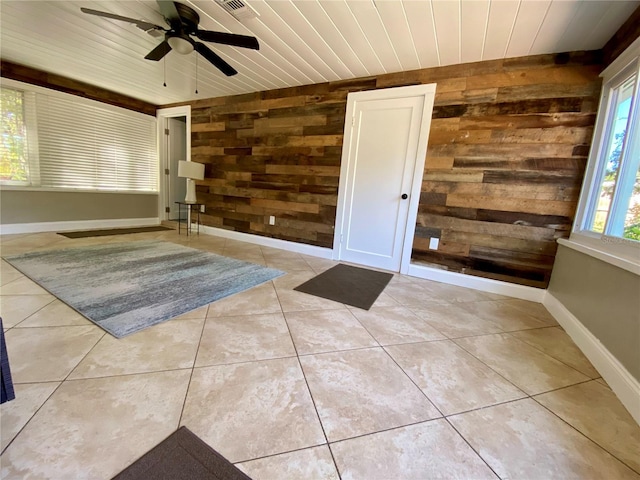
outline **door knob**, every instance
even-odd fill
[[[408,198],[408,196],[405,192],[405,194],[402,194],[401,198],[404,200]]]

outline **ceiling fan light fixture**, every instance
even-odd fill
[[[194,50],[194,46],[190,40],[186,38],[179,36],[172,36],[167,39],[168,44],[170,45],[172,49],[183,55],[190,54]]]

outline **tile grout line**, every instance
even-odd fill
[[[621,459],[615,454],[610,451],[605,446],[601,445],[593,439],[573,425],[551,409],[542,403],[534,396],[532,396],[531,399],[541,406],[567,425],[589,441],[591,442],[614,458],[634,472],[640,475],[640,471],[637,470],[629,465],[625,461]],[[572,385],[564,388],[572,387],[576,385]],[[594,379],[589,381],[595,381]],[[549,393],[548,391],[543,393]],[[543,395],[539,394],[535,396]],[[590,383],[588,382],[582,382],[585,383]]]
[[[207,324],[208,316],[209,309],[211,304],[208,304],[207,307],[207,312],[206,312],[197,347],[193,359],[193,363],[190,370],[191,370],[185,393],[184,399],[182,403],[182,406],[177,426],[175,430],[179,429],[181,424],[189,393],[189,389],[190,390],[196,363],[205,329]]]
[[[333,462],[333,464],[339,479],[343,478],[342,477],[332,450],[329,445],[328,437],[318,411],[318,409],[310,387],[299,356],[297,347],[292,335],[289,324],[286,318],[286,315],[283,311],[282,315],[289,334],[289,337],[294,348],[296,355],[297,362],[301,372],[311,400],[327,446]],[[276,291],[276,295],[280,303],[280,301],[277,290]]]
[[[467,353],[480,362],[510,384],[522,392],[528,397],[531,395],[524,390],[524,388],[518,385],[491,366],[472,352],[470,351],[462,345],[452,339],[451,341],[458,347]],[[503,335],[503,333],[497,335]],[[465,338],[471,338],[470,336]]]
[[[62,386],[68,379],[68,378],[78,366],[91,352],[104,337],[108,333],[103,331],[103,335],[99,337],[94,344],[87,352],[69,372],[65,377],[65,378],[61,380],[59,384],[45,400],[36,410],[29,418],[22,427],[15,435],[2,451],[0,454],[1,456],[17,438],[38,413],[51,398]],[[50,383],[57,382],[57,380],[52,381],[38,382],[31,382],[31,384],[44,383]],[[16,383],[16,385],[20,385],[20,383]]]
[[[531,347],[548,356],[563,364],[568,367],[578,372],[591,379],[595,379],[594,378],[575,367],[567,363],[561,359],[549,353],[544,351],[543,349],[539,347],[534,344],[532,344],[525,340],[521,339],[511,334],[519,332],[505,332],[515,339],[526,344]],[[548,328],[558,328],[554,326],[552,327],[545,327]],[[596,372],[598,371],[593,367]]]
[[[323,444],[318,444],[306,447],[296,448],[277,453],[263,455],[254,458],[244,459],[235,462],[231,462],[234,466],[238,466],[240,464],[253,462],[254,461],[277,457],[281,455],[285,455],[298,452],[320,447],[327,446],[329,445],[325,443],[321,443]]]
[[[50,302],[42,306],[35,311],[28,315],[17,323],[6,329],[8,330],[17,327],[22,323],[27,320],[34,315],[53,303],[57,300],[59,300],[55,296],[47,292],[46,295],[51,295],[53,298]],[[11,296],[9,295],[4,295],[0,294],[0,301],[3,296]],[[31,328],[29,327],[20,327],[23,328]]]
[[[583,374],[587,379],[565,385],[558,387],[551,388],[548,390],[543,390],[543,391],[531,394],[527,393],[524,389],[513,382],[492,367],[484,361],[462,346],[455,342],[455,338],[450,340],[456,344],[456,345],[470,355],[490,369],[506,381],[525,394],[529,398],[534,396],[559,390],[584,383],[587,383],[591,381],[596,381],[597,379],[590,378]],[[481,336],[487,336],[485,335],[478,335]],[[467,338],[472,338],[470,337],[464,337]],[[551,356],[546,354],[544,355]],[[520,398],[522,399],[526,397]]]
[[[384,346],[380,345],[380,347],[387,356],[400,370],[404,375],[418,390],[435,409],[440,415],[440,417],[429,419],[414,423],[416,425],[440,419],[444,419],[455,431],[469,446],[476,454],[499,479],[500,477],[487,462],[469,443],[466,438],[461,435],[449,421],[440,409],[429,397],[423,389],[419,387],[407,372],[398,363],[392,355],[388,352]],[[400,428],[405,428],[410,425],[399,425],[388,430],[388,431]],[[371,435],[382,432],[378,431],[376,432],[372,432],[366,435]],[[365,330],[371,334],[364,325],[362,325]],[[371,336],[377,341],[373,335]],[[331,450],[331,445],[328,446]]]
[[[0,452],[0,456],[4,454],[10,446],[18,437],[27,426],[37,414],[44,406],[55,393],[62,385],[64,381],[60,381],[59,384],[29,418],[22,427],[13,437],[7,444],[4,449]],[[33,382],[36,383],[57,383],[59,382]]]
[[[483,458],[480,454],[470,443],[451,423],[447,417],[436,404],[432,401],[424,390],[415,383],[409,374],[405,370],[383,346],[383,350],[388,356],[424,396],[429,402],[440,414],[442,419],[447,422],[462,439],[472,450],[498,478],[501,478],[494,470],[484,457]],[[437,419],[431,419],[436,421]]]
[[[480,453],[470,442],[452,423],[449,418],[445,417],[443,418],[447,423],[462,439],[468,446],[484,463],[496,476],[499,479],[503,479],[494,469],[484,457]]]
[[[91,376],[87,377],[75,378],[64,380],[67,382],[75,382],[87,380],[93,380],[108,379],[124,377],[130,377],[140,375],[150,375],[156,373],[163,373],[183,371],[192,369],[194,367],[186,367],[182,368],[172,368],[139,372],[135,372],[115,374],[99,376]],[[39,383],[41,382],[23,382],[22,384],[28,384]]]
[[[445,416],[441,410],[429,397],[424,391],[411,377],[405,370],[402,366],[400,366],[394,357],[383,347],[381,347],[383,351],[392,362],[401,370],[404,375],[420,392],[427,400],[438,412],[441,416],[437,418],[443,418]]]

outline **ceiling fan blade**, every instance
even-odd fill
[[[259,45],[258,41],[255,37],[243,35],[221,32],[201,30],[196,30],[195,36],[204,41],[252,49],[259,50]]]
[[[154,61],[158,61],[164,57],[168,53],[172,50],[172,49],[168,42],[165,40],[156,47],[143,58]]]
[[[178,22],[178,26],[181,22],[181,20],[177,9],[173,1],[167,0],[157,0],[162,16],[174,27],[174,22]]]
[[[156,30],[167,30],[162,27],[149,22],[144,21],[131,18],[109,13],[81,7],[81,11],[84,13],[101,17],[122,21],[130,23],[135,24],[135,26],[145,31]]]
[[[235,69],[224,60],[202,43],[198,42],[194,42],[196,51],[206,58],[210,62],[226,75],[230,76],[234,75],[238,73]]]

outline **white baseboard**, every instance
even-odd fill
[[[310,245],[251,234],[223,229],[214,227],[200,225],[200,231],[209,234],[221,237],[260,245],[289,251],[302,254],[328,259],[332,259],[333,251],[332,249]]]
[[[410,264],[407,274],[416,277],[483,291],[541,303],[544,300],[545,290],[496,280],[448,271],[422,265]]]
[[[516,284],[462,274],[419,265],[410,265],[407,274],[414,277],[423,278],[474,289],[542,303],[544,296],[545,290]],[[201,226],[200,231],[204,233],[265,246],[282,249],[294,252],[327,259],[333,259],[333,250],[331,249],[266,237],[208,226]]]
[[[609,351],[560,301],[547,291],[543,303],[544,305],[569,335],[584,354],[589,359],[636,421],[640,425],[640,384],[616,358]]]
[[[32,233],[85,230],[108,228],[117,228],[154,226],[160,224],[160,219],[156,217],[150,217],[146,218],[116,219],[71,221],[13,224],[8,224],[0,225],[0,234],[15,234]]]

